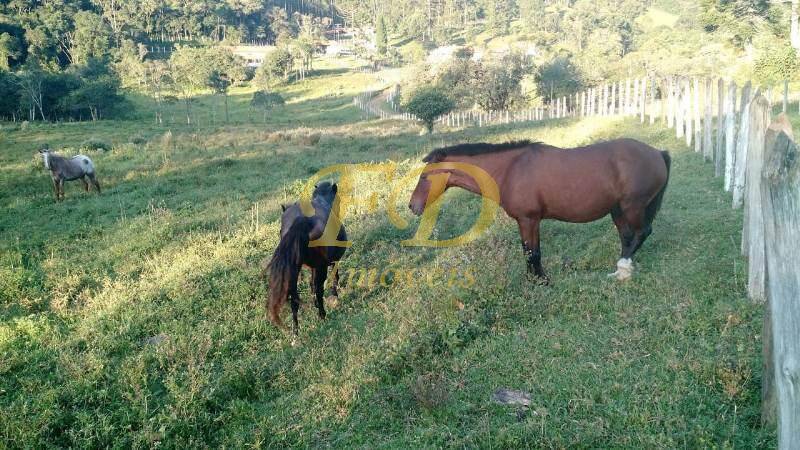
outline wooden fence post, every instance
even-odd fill
[[[788,107],[788,84],[789,84],[788,80],[784,80],[783,93],[782,111],[784,114],[787,113]]]
[[[701,152],[702,148],[702,126],[701,121],[702,107],[700,91],[701,93],[701,87],[698,79],[695,77],[693,80],[693,98],[692,117],[694,129],[693,140],[694,138],[694,148],[695,152]],[[687,144],[688,146],[691,141],[687,140]]]
[[[694,98],[691,87],[691,81],[687,78],[685,82],[685,96],[684,123],[686,128],[685,132],[686,146],[691,148],[694,135],[693,127],[694,121],[695,108],[693,108]],[[695,89],[694,94],[698,93]]]
[[[749,80],[742,89],[740,108],[741,112],[740,114],[739,127],[736,145],[736,151],[734,159],[734,176],[732,184],[733,198],[733,208],[737,209],[742,206],[744,199],[745,177],[745,171],[747,163],[747,158],[749,142],[749,110],[751,83]]]
[[[611,87],[610,110],[609,112],[611,116],[616,115],[616,108],[617,88],[617,84],[612,82]]]
[[[681,80],[676,80],[675,87],[675,105],[674,109],[675,117],[675,130],[676,138],[683,138],[684,134],[684,112],[685,102],[682,84]]]
[[[736,101],[737,87],[735,82],[731,81],[728,88],[726,103],[725,132],[725,169],[724,190],[727,192],[731,191],[734,177],[734,173],[736,142]]]
[[[717,112],[716,143],[714,152],[715,170],[715,176],[719,177],[723,175],[725,167],[724,142],[725,114],[724,115],[725,101],[725,90],[724,81],[720,78],[717,83]]]
[[[630,79],[625,79],[625,85],[623,97],[623,107],[622,111],[625,116],[630,115]]]
[[[703,150],[704,158],[710,161],[714,161],[714,153],[712,136],[713,122],[713,85],[711,79],[707,78],[705,81],[705,108],[703,124]]]
[[[582,108],[584,113],[583,116],[588,118],[589,114],[589,91],[588,89],[584,91],[583,90],[582,97],[583,104]]]
[[[771,347],[765,370],[771,374],[778,411],[778,443],[780,449],[794,449],[800,447],[800,401],[800,318],[800,261],[800,246],[785,244],[791,242],[800,242],[800,153],[796,145],[786,133],[780,132],[776,137],[772,146],[766,149],[765,162],[762,174],[762,195],[768,277],[768,306],[770,323],[764,325],[771,329]],[[762,393],[762,398],[772,396],[770,391]]]
[[[640,87],[640,96],[639,94],[640,102],[640,123],[644,123],[645,119],[647,99],[647,84],[648,80],[646,76],[641,80]]]
[[[759,95],[754,98],[749,107],[749,139],[746,174],[744,224],[742,236],[742,253],[748,257],[748,293],[751,300],[757,302],[761,302],[765,300],[766,264],[765,257],[764,224],[761,199],[761,176],[767,129],[770,125],[770,103],[763,95]]]
[[[668,128],[672,129],[675,125],[675,116],[674,111],[675,107],[674,96],[674,84],[673,79],[674,78],[670,77],[667,82],[667,87],[666,91],[667,101],[666,115],[667,124]]]
[[[653,77],[655,78],[649,83],[649,97],[650,101],[649,116],[649,120],[651,126],[655,123],[657,109],[656,108],[656,90],[657,78]]]

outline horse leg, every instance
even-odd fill
[[[332,265],[333,269],[333,278],[331,290],[331,295],[338,298],[339,271],[339,263],[338,261]]]
[[[311,266],[310,265],[311,277],[309,281],[309,289],[315,296],[315,285],[316,287],[315,281],[317,272],[315,268]]]
[[[518,220],[518,224],[523,243],[523,249],[527,259],[528,271],[533,273],[542,280],[545,284],[549,283],[549,279],[545,273],[541,264],[541,256],[539,234],[540,218],[523,218]]]
[[[88,174],[88,176],[98,193],[99,194],[101,194],[101,188],[99,183],[94,173],[90,173],[92,174]]]
[[[650,233],[644,219],[644,208],[636,205],[625,205],[620,207],[616,207],[612,212],[612,216],[620,234],[622,246],[621,256],[617,263],[617,271],[610,275],[615,277],[620,281],[624,281],[630,279],[633,273],[633,264],[632,257],[639,248]]]
[[[64,180],[60,177],[57,181],[57,187],[58,195],[62,201],[63,201],[65,197],[64,190]]]
[[[324,305],[324,286],[327,276],[327,265],[323,265],[315,270],[314,283],[314,290],[316,299],[315,303],[318,309],[319,316],[322,320],[326,318],[326,313]]]
[[[83,185],[86,192],[88,193],[90,190],[89,184],[87,181],[87,176],[85,176],[81,178],[81,181]]]
[[[54,192],[55,197],[55,201],[58,202],[59,200],[59,191],[58,182],[57,178],[50,178],[52,179]]]
[[[293,327],[293,334],[296,338],[299,332],[298,317],[299,305],[300,307],[299,297],[297,291],[297,286],[294,282],[294,286],[290,286],[290,290],[289,294],[290,304],[292,313]]]

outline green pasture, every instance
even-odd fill
[[[444,129],[425,137],[409,122],[363,120],[351,97],[380,76],[325,66],[320,73],[283,91],[289,103],[264,122],[249,119],[249,90],[232,93],[233,122],[226,124],[202,114],[192,127],[181,122],[181,104],[174,105],[175,120],[159,127],[151,119],[144,99],[133,99],[144,111],[137,120],[71,124],[2,125],[0,141],[0,447],[150,448],[417,447],[774,447],[774,431],[760,425],[761,341],[762,307],[746,300],[744,259],[738,255],[742,212],[733,210],[711,165],[676,140],[672,131],[620,119],[567,120],[465,129]],[[418,221],[406,211],[407,196],[374,211],[354,207],[345,222],[353,242],[342,264],[344,289],[323,323],[317,317],[305,277],[298,343],[266,321],[261,263],[277,246],[280,204],[294,201],[305,180],[329,164],[395,162],[408,171],[431,149],[445,144],[530,138],[568,147],[625,135],[673,152],[672,179],[651,238],[637,255],[635,279],[622,285],[609,277],[619,253],[618,236],[609,219],[582,225],[545,222],[542,233],[543,261],[553,280],[550,287],[537,286],[526,272],[516,224],[501,213],[488,232],[466,246],[442,249],[402,247],[399,242],[412,236]],[[49,177],[34,156],[44,143],[71,154],[89,137],[109,142],[112,150],[87,152],[95,162],[104,194],[84,193],[79,183],[68,184],[64,203],[54,203]],[[472,226],[481,200],[462,192],[448,192],[436,235],[451,238]],[[412,283],[360,283],[345,274],[389,268],[414,271]],[[499,387],[529,392],[531,408],[495,404],[490,398]],[[359,198],[390,188],[378,177],[365,174],[356,183]],[[412,224],[404,231],[393,226],[384,210],[392,206]],[[216,98],[204,97],[192,107],[206,115]]]

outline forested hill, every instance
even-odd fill
[[[460,48],[468,52],[507,53],[516,47],[532,58],[517,75],[537,79],[539,91],[528,96],[545,98],[571,94],[606,80],[645,75],[727,76],[766,83],[795,78],[799,66],[796,49],[789,46],[789,3],[760,0],[403,0],[390,2],[343,0],[0,0],[0,117],[9,120],[80,120],[112,117],[131,109],[121,106],[120,86],[141,88],[153,74],[166,73],[147,94],[159,101],[163,93],[188,99],[202,89],[225,94],[229,85],[249,81],[259,74],[233,74],[233,66],[245,63],[211,50],[214,61],[233,61],[230,68],[215,67],[207,73],[179,73],[181,58],[175,58],[168,67],[141,67],[152,58],[147,49],[155,43],[161,48],[216,47],[221,41],[229,54],[236,43],[274,43],[279,50],[263,68],[261,89],[273,89],[277,83],[302,80],[337,25],[345,25],[352,52],[363,62],[395,67],[424,63],[429,52],[442,47]],[[196,68],[187,49],[188,70]]]
[[[22,63],[31,55],[41,62],[57,62],[63,66],[74,59],[71,53],[76,45],[94,35],[100,40],[110,33],[116,45],[127,39],[139,42],[208,40],[249,41],[273,41],[283,30],[290,31],[293,15],[313,16],[332,24],[337,16],[333,3],[325,0],[92,0],[9,0],[0,2],[0,36],[0,50],[12,66]]]
[[[779,2],[771,3],[765,0],[498,0],[402,0],[390,2],[350,0],[0,0],[0,68],[14,68],[33,58],[42,65],[63,68],[81,57],[73,53],[95,52],[108,41],[115,47],[126,41],[141,42],[187,41],[274,42],[278,36],[296,34],[303,21],[314,20],[317,27],[326,28],[337,22],[356,28],[378,27],[383,22],[389,35],[418,41],[429,46],[472,42],[477,38],[509,36],[530,41],[549,52],[592,55],[603,60],[587,62],[587,66],[612,66],[629,53],[640,51],[660,59],[683,60],[686,53],[698,49],[709,33],[742,49],[757,42],[759,35],[788,36],[788,8]]]

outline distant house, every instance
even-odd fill
[[[246,61],[246,66],[255,68],[259,67],[263,64],[265,55],[274,50],[276,46],[266,45],[262,46],[246,45],[238,45],[233,48],[233,53]]]

